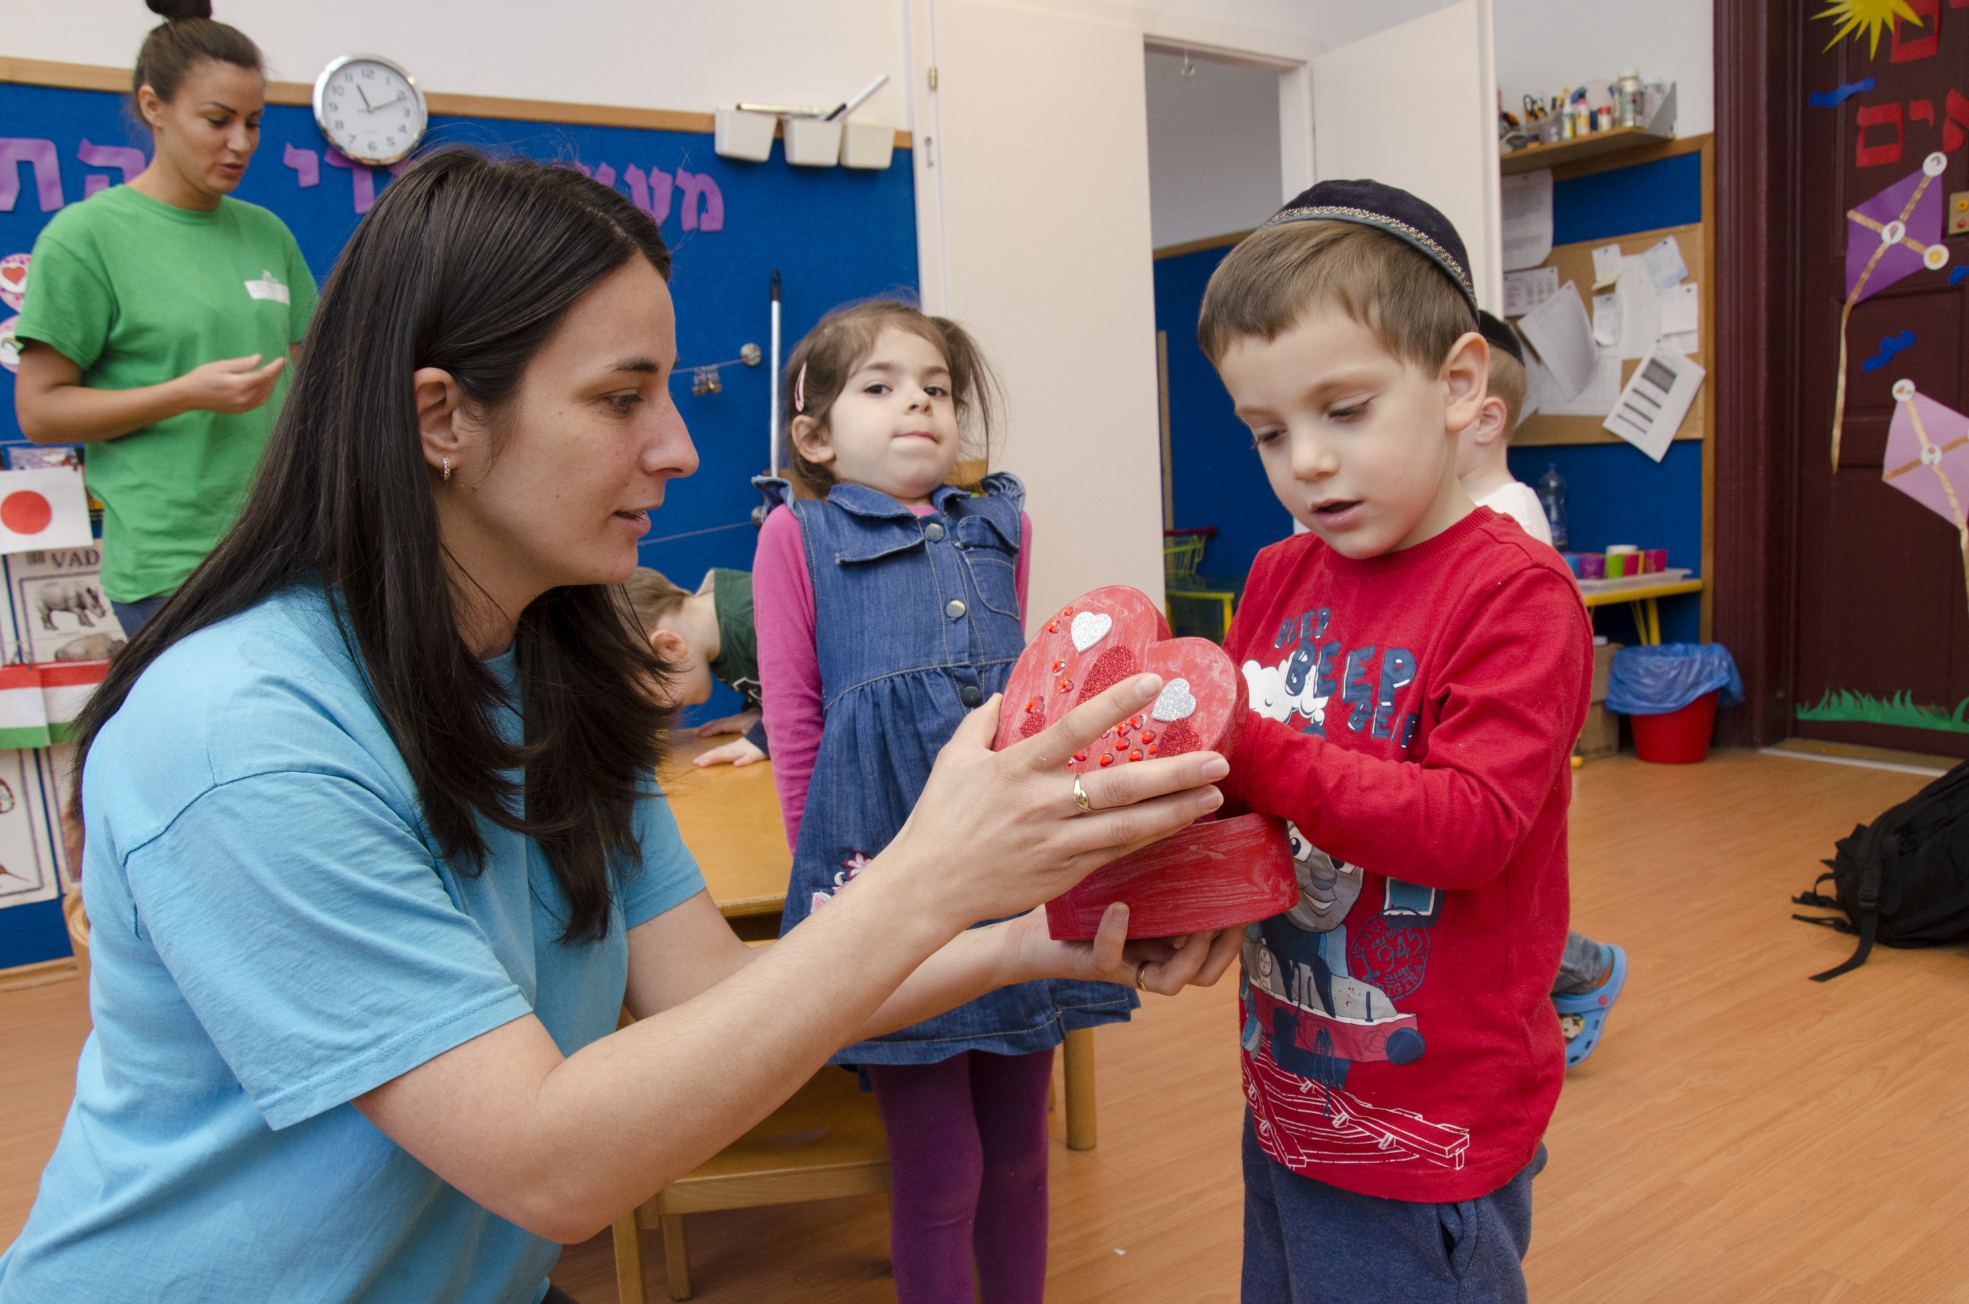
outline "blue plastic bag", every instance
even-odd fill
[[[1621,714],[1662,714],[1680,710],[1712,690],[1720,690],[1719,707],[1734,706],[1744,701],[1743,681],[1731,655],[1721,644],[1677,643],[1623,648],[1614,655],[1605,706]]]

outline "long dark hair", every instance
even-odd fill
[[[572,906],[562,941],[591,941],[607,932],[612,875],[640,864],[632,808],[660,753],[661,729],[670,719],[658,696],[669,670],[643,639],[618,586],[553,588],[521,613],[515,638],[525,739],[514,747],[496,729],[503,689],[457,628],[471,581],[448,569],[414,405],[413,372],[424,365],[448,370],[471,401],[493,415],[514,395],[526,366],[584,291],[638,256],[668,280],[671,259],[654,223],[618,193],[571,170],[454,149],[434,154],[390,185],[354,234],[323,293],[294,383],[239,521],[156,617],[123,648],[78,720],[81,759],[148,666],[175,643],[293,586],[327,589],[349,648],[417,786],[424,816],[446,857],[474,872],[487,848],[473,813],[538,840]],[[501,773],[524,769],[523,811],[520,788]]]
[[[148,83],[161,101],[172,101],[182,83],[199,62],[210,59],[264,74],[263,56],[254,42],[234,27],[212,19],[210,0],[147,0],[147,7],[167,19],[148,33],[139,53],[133,74],[132,99]]]

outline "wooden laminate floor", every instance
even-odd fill
[[[1600,1052],[1571,1076],[1548,1139],[1552,1163],[1536,1184],[1537,1222],[1528,1273],[1537,1302],[1969,1301],[1969,981],[1969,950],[1881,951],[1866,968],[1823,986],[1805,979],[1848,953],[1848,939],[1792,922],[1787,897],[1807,885],[1834,839],[1920,787],[1920,776],[1730,752],[1697,767],[1655,767],[1622,757],[1581,769],[1572,837],[1576,925],[1630,950],[1633,974]],[[1100,1147],[1089,1153],[1054,1150],[1050,1300],[1154,1304],[1236,1300],[1240,1234],[1234,984],[1150,1004],[1133,1024],[1099,1031]],[[696,1299],[844,1304],[894,1300],[886,1258],[886,1200],[871,1198],[691,1217]],[[34,1176],[56,1137],[88,1012],[80,982],[0,994],[0,1239],[11,1239],[32,1200]],[[568,1250],[554,1278],[585,1304],[616,1301],[607,1236]],[[661,1237],[647,1233],[650,1299],[663,1300]]]

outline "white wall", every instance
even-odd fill
[[[1282,201],[1280,121],[1280,76],[1277,71],[1193,56],[1188,62],[1190,75],[1184,76],[1185,58],[1179,54],[1150,49],[1145,60],[1153,243],[1158,248],[1255,227],[1277,209]]]
[[[1638,67],[1645,77],[1678,82],[1678,135],[1688,136],[1713,131],[1712,0],[1598,0],[1584,5],[1574,0],[1494,0],[1497,79],[1506,107],[1516,114],[1522,93],[1552,95],[1564,86],[1610,82],[1623,68]],[[1309,0],[1313,31],[1321,50],[1342,45],[1444,7],[1450,0]]]
[[[904,31],[901,4],[879,0],[808,5],[777,0],[723,0],[708,4],[657,4],[639,0],[558,0],[549,7],[527,0],[217,0],[214,16],[237,26],[261,45],[275,79],[310,82],[330,58],[353,51],[383,54],[410,68],[425,90],[701,111],[746,100],[792,103],[839,103],[881,71],[892,80],[856,117],[906,127]],[[138,0],[0,0],[0,22],[10,56],[128,66],[156,17]]]

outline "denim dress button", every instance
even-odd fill
[[[945,535],[945,529],[940,523],[932,522],[925,525],[924,532],[926,539],[932,542],[941,541]]]
[[[982,690],[977,685],[966,685],[960,690],[959,697],[964,706],[971,708],[977,707],[983,700]]]
[[[967,612],[966,604],[961,600],[954,599],[947,603],[944,609],[947,616],[952,620],[961,619]]]

